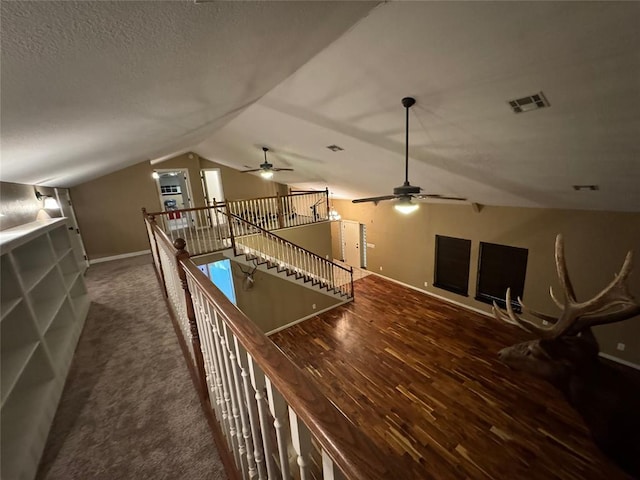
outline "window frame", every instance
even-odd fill
[[[500,244],[489,242],[479,242],[478,261],[475,300],[484,303],[491,304],[495,301],[498,306],[502,308],[506,308],[506,291],[507,287],[504,288],[504,292],[501,297],[494,296],[487,292],[480,292],[483,270],[483,259],[485,263],[484,271],[487,271],[486,264],[487,258],[483,258],[483,250],[484,246],[489,245],[502,248],[506,251],[511,251],[511,255],[504,255],[500,257],[509,259],[501,262],[501,265],[508,264],[513,265],[516,260],[524,261],[524,265],[520,266],[522,276],[515,281],[510,278],[511,298],[511,306],[515,312],[520,313],[522,308],[518,302],[518,297],[523,298],[526,280],[526,276],[528,260],[528,249],[526,248]],[[518,259],[516,256],[516,252],[522,256]]]
[[[469,295],[469,281],[471,258],[471,240],[462,238],[436,234],[435,239],[434,273],[434,279],[433,283],[434,287],[438,288],[460,295],[468,297]],[[440,240],[448,241],[454,241],[459,244],[463,243],[467,246],[466,253],[466,259],[461,259],[461,266],[464,262],[466,266],[466,272],[459,272],[466,274],[466,283],[464,286],[448,283],[438,279],[439,263],[440,260],[459,260],[450,258],[442,259],[439,256],[439,252],[445,246],[440,244]]]

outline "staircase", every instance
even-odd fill
[[[252,221],[248,219],[255,216],[248,215],[246,207],[252,203],[247,200],[236,204],[217,203],[212,207],[205,207],[152,213],[142,212],[150,225],[155,224],[162,230],[172,242],[180,238],[186,241],[187,249],[193,257],[220,251],[226,257],[249,266],[256,266],[261,270],[305,285],[344,301],[353,300],[353,271],[320,256],[273,233],[268,228],[279,228],[286,223],[282,221],[267,223],[262,220]],[[268,202],[262,199],[259,205],[263,208],[253,207],[262,214],[258,218],[283,218],[275,216],[271,210],[282,204],[295,206],[296,202],[302,205],[314,200],[317,194],[297,194],[290,197],[280,197],[278,202]],[[326,221],[326,217],[315,215],[306,220],[297,215],[296,221],[305,224]],[[172,217],[184,218],[188,220],[185,225],[177,228],[171,223]],[[244,207],[243,214],[232,213]]]
[[[320,290],[342,300],[349,300],[353,298],[353,276],[352,269],[348,269],[303,248],[265,229],[234,214],[228,214],[231,234],[231,248],[226,249],[222,252],[227,257],[250,266],[255,266],[264,271],[281,276],[287,279],[305,284],[310,287]]]

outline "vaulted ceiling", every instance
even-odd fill
[[[418,100],[410,113],[410,181],[428,193],[461,196],[479,204],[628,211],[640,211],[640,38],[638,2],[392,2],[381,4],[356,2],[2,2],[2,180],[61,186],[73,185],[140,161],[161,159],[186,150],[237,169],[255,168],[263,160],[261,146],[271,147],[269,160],[276,166],[294,168],[295,172],[278,172],[277,180],[302,188],[329,188],[340,198],[388,194],[404,180],[404,110],[399,100],[408,94]],[[516,115],[507,101],[543,92],[550,107]],[[575,191],[572,185],[598,185],[598,190]],[[345,150],[333,152],[325,147],[336,144]]]

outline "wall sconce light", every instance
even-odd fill
[[[58,202],[56,198],[55,198],[51,195],[45,195],[41,193],[37,191],[36,190],[35,195],[38,201],[40,201],[44,200],[44,203],[43,208],[46,209],[59,209],[60,207]]]
[[[153,170],[152,177],[152,178],[156,180],[160,178],[160,176],[158,172],[154,171]]]

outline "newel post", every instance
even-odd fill
[[[165,298],[169,296],[167,290],[164,274],[162,267],[162,261],[159,252],[154,226],[157,226],[154,215],[149,215],[147,212],[145,207],[142,207],[143,220],[147,229],[148,237],[152,253],[152,258],[156,274],[160,279]]]
[[[237,253],[234,234],[233,223],[233,218],[231,214],[230,207],[230,203],[227,199],[225,202],[226,205],[225,212],[227,216],[227,219],[229,227],[230,238],[231,246],[234,252],[234,255],[237,255]]]
[[[277,216],[278,220],[279,228],[284,228],[284,217],[282,205],[282,198],[279,192],[276,192],[277,200]]]
[[[329,217],[330,207],[329,196],[330,192],[328,187],[327,186],[325,191],[326,193],[326,213],[328,219]]]
[[[173,244],[176,249],[175,258],[176,256],[178,273],[185,296],[186,311],[189,322],[192,344],[198,376],[200,394],[203,396],[205,401],[208,402],[209,398],[203,354],[202,353],[199,334],[192,298],[188,285],[185,271],[181,262],[186,261],[190,258],[190,254],[186,249],[186,241],[181,238],[177,238]]]

